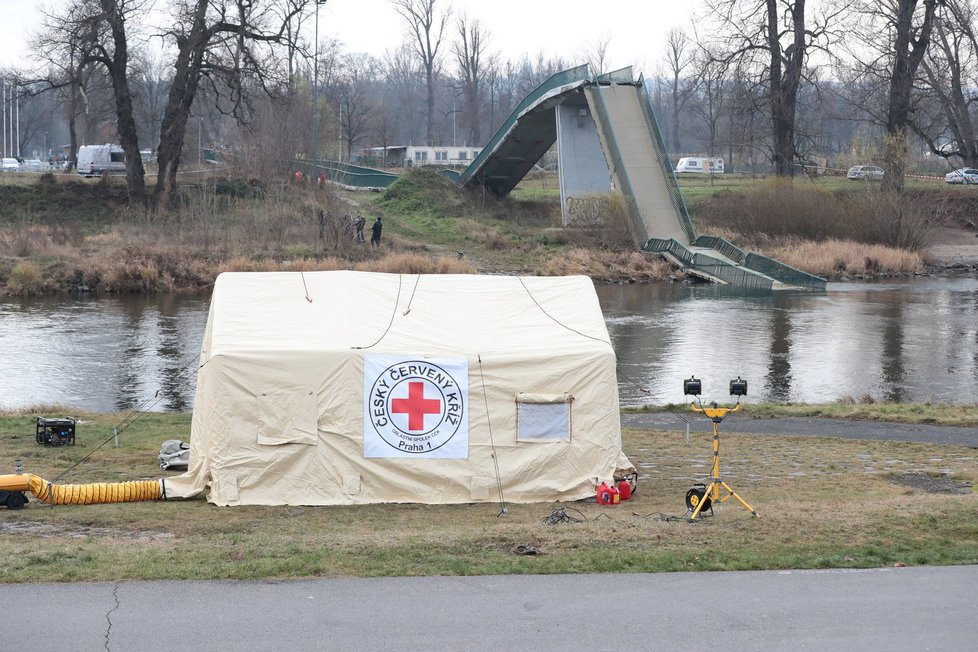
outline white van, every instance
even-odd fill
[[[724,163],[722,158],[690,157],[679,158],[679,161],[674,172],[682,173],[722,174],[724,171]]]
[[[88,177],[93,176],[99,176],[105,172],[112,175],[126,174],[126,167],[124,153],[120,146],[112,144],[86,145],[79,148],[77,158],[77,171],[80,175]]]

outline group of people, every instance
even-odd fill
[[[354,219],[348,213],[343,216],[342,224],[352,226],[354,233],[354,238],[357,243],[365,243],[364,231],[366,221],[362,213],[358,213]],[[319,219],[319,233],[321,241],[326,239],[327,231],[331,221],[330,214],[320,209],[318,217]],[[383,228],[382,218],[378,216],[372,226],[372,232],[370,244],[379,247]]]

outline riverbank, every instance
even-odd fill
[[[498,518],[499,505],[374,505],[351,507],[215,507],[201,500],[46,508],[33,502],[22,510],[5,512],[0,527],[6,545],[0,551],[0,582],[21,582],[146,579],[227,579],[612,572],[809,568],[854,568],[978,563],[973,541],[978,537],[975,449],[957,445],[740,434],[723,436],[723,476],[762,516],[757,520],[733,500],[718,507],[715,515],[692,525],[682,517],[685,491],[709,474],[711,434],[693,431],[688,442],[679,429],[624,428],[623,449],[640,474],[636,495],[618,507],[603,507],[589,501],[560,504],[507,505],[509,513]],[[45,448],[34,443],[32,414],[0,415],[0,438],[6,459],[24,459],[25,470],[52,481],[81,458],[91,455],[60,482],[76,483],[160,477],[156,456],[163,439],[188,439],[190,419],[187,414],[147,414],[122,433],[120,447],[105,446],[122,414],[81,414],[76,446]],[[499,465],[503,478],[516,470],[506,467],[505,450],[500,448]],[[557,511],[571,518],[552,524],[547,521]],[[518,554],[531,545],[537,555]]]
[[[120,179],[88,180],[59,175],[10,175],[0,180],[0,295],[22,296],[66,292],[98,293],[194,291],[208,288],[223,271],[279,271],[344,269],[413,273],[503,273],[537,275],[583,274],[605,284],[684,280],[684,276],[663,261],[636,251],[625,226],[623,208],[609,201],[604,222],[571,228],[559,227],[559,206],[553,178],[530,178],[510,197],[499,201],[467,193],[433,173],[408,174],[386,192],[361,194],[274,182],[242,182],[217,177],[183,183],[180,206],[167,216],[148,215],[126,209],[124,185]],[[949,271],[970,271],[978,262],[978,240],[967,231],[966,221],[946,219],[939,227],[940,242],[919,252],[833,238],[807,241],[794,235],[755,233],[748,235],[716,225],[708,230],[804,270],[836,280],[865,279]],[[380,247],[355,243],[349,222],[359,212],[370,224],[379,216],[385,224]],[[722,220],[713,209],[710,221]]]

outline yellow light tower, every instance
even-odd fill
[[[704,509],[712,509],[712,503],[724,503],[732,497],[742,504],[753,516],[760,518],[759,514],[721,478],[719,453],[720,443],[718,426],[727,415],[741,410],[740,398],[747,395],[747,382],[739,378],[730,381],[730,394],[737,397],[737,403],[731,407],[719,407],[716,402],[704,408],[699,398],[702,386],[701,379],[692,378],[684,380],[684,394],[694,396],[696,401],[689,405],[694,412],[703,413],[713,421],[713,460],[710,483],[701,490],[694,488],[689,491],[686,498],[687,506],[692,512],[688,521],[693,522],[699,517]],[[727,495],[720,497],[720,487],[728,491]]]

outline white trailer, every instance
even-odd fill
[[[680,158],[675,170],[678,173],[722,174],[724,171],[724,162],[722,158],[691,157]]]

